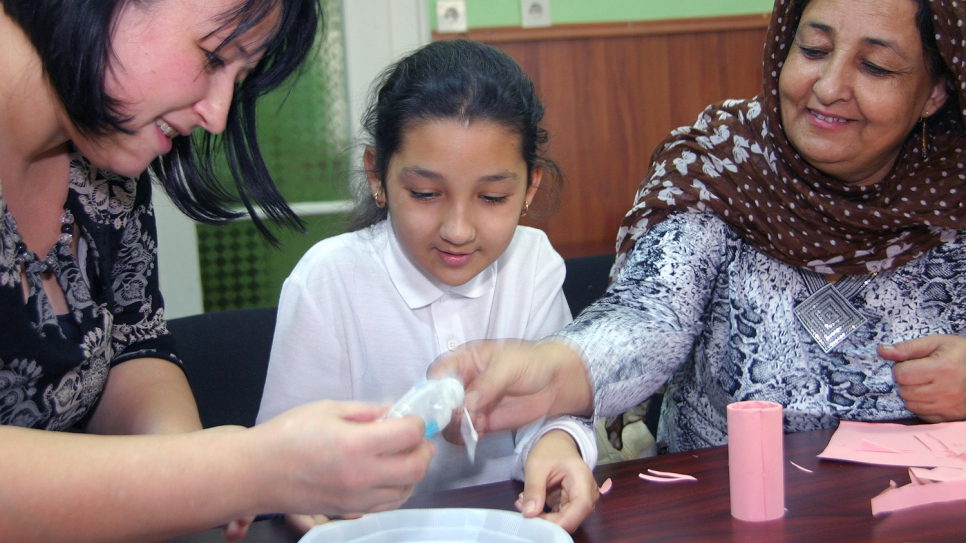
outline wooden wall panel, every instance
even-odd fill
[[[762,48],[768,17],[757,15],[708,19],[589,25],[569,25],[540,30],[492,29],[473,31],[466,37],[490,43],[508,52],[529,73],[546,105],[545,126],[550,134],[550,156],[558,162],[567,177],[562,202],[556,214],[546,221],[524,221],[545,230],[555,246],[565,258],[613,251],[617,230],[647,169],[655,146],[675,127],[690,124],[707,105],[728,98],[748,98],[760,92],[762,77]],[[452,36],[437,35],[438,40]]]

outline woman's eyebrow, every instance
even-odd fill
[[[899,46],[895,41],[880,38],[868,37],[861,40],[867,45],[878,47],[886,48],[891,50],[900,57],[905,60],[909,59],[903,52]]]
[[[816,22],[808,22],[806,25],[807,27],[812,28],[821,32],[829,36],[835,36],[835,29],[828,25]]]
[[[863,44],[870,46],[888,48],[905,60],[909,59],[902,51],[897,42],[884,38],[870,37],[866,37],[861,40]],[[833,38],[835,35],[835,29],[828,25],[816,22],[809,22],[806,26],[819,31]]]

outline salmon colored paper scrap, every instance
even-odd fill
[[[931,482],[941,482],[959,479],[966,478],[966,469],[960,468],[939,467],[930,469],[913,467],[909,469],[911,479],[919,484],[925,484]]]
[[[602,484],[599,488],[599,493],[602,495],[607,494],[611,489],[613,484],[611,478],[607,478]]]
[[[651,469],[647,469],[648,474],[640,473],[638,478],[648,481],[662,483],[689,481],[697,481],[697,479],[691,475],[660,471]]]
[[[878,516],[892,512],[910,508],[953,501],[966,500],[966,478],[960,478],[938,482],[924,482],[911,472],[910,475],[913,483],[900,487],[895,484],[871,500],[872,514]],[[950,474],[946,472],[943,476]]]
[[[825,450],[817,457],[829,460],[838,460],[870,464],[927,468],[944,467],[966,469],[966,422],[954,422],[911,426],[889,423],[870,423],[842,421]]]

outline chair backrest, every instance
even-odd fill
[[[566,275],[563,287],[571,312],[575,317],[586,307],[595,301],[606,292],[609,282],[609,272],[615,260],[615,254],[606,254],[565,259]]]
[[[197,402],[202,423],[205,428],[229,424],[254,426],[265,381],[276,319],[277,307],[215,312],[168,320],[168,326],[175,338],[179,355],[184,362],[186,375]]]

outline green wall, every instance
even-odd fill
[[[551,15],[554,24],[587,23],[701,17],[771,12],[774,2],[770,0],[566,0],[551,0]],[[519,26],[521,22],[520,0],[466,0],[468,24],[469,28],[512,26]],[[436,28],[436,0],[429,0],[433,28]]]

